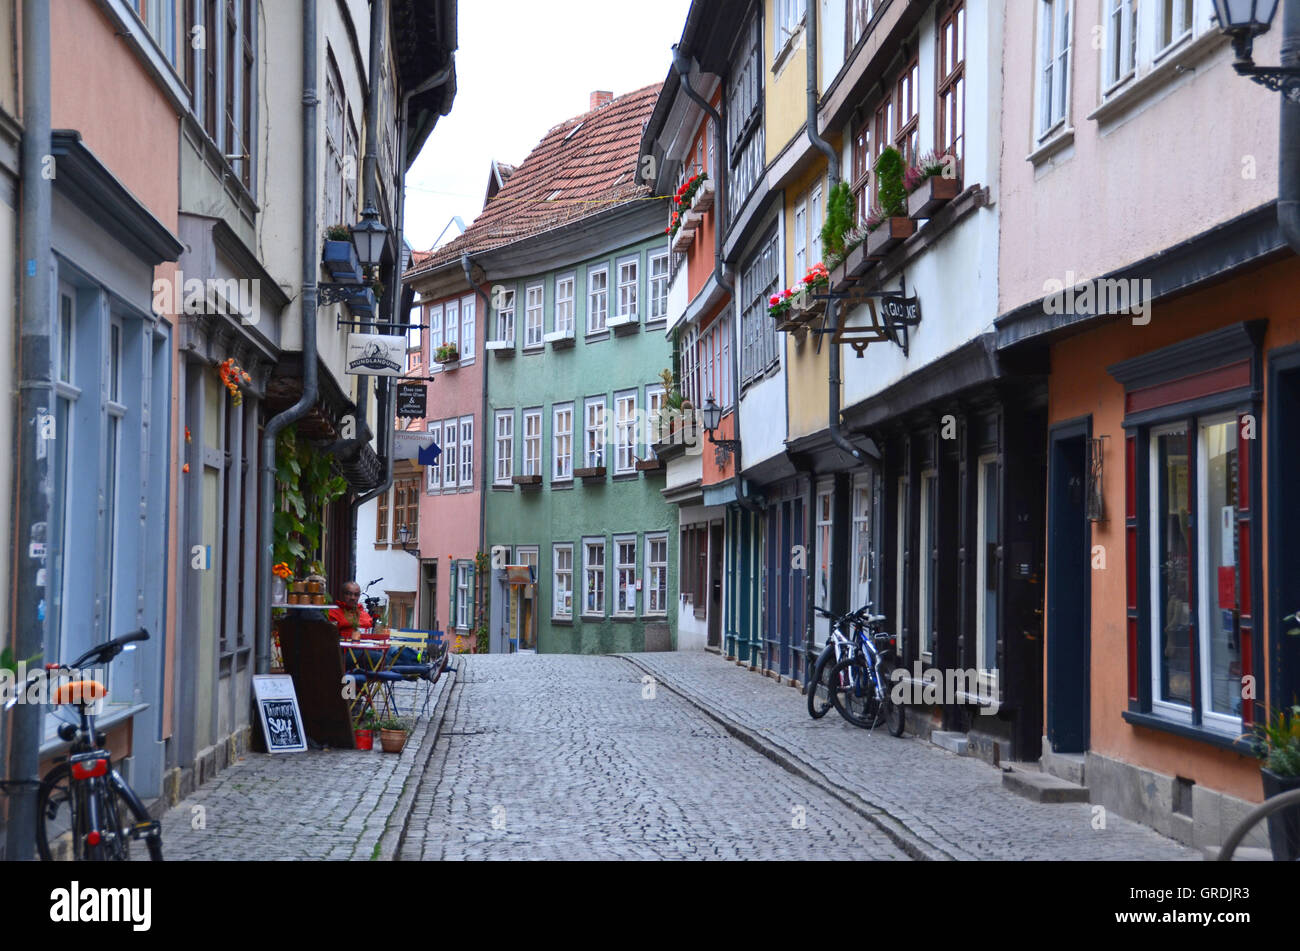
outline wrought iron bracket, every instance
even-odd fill
[[[820,299],[854,302],[865,301],[870,303],[872,326],[856,336],[854,330],[846,333],[842,323],[833,332],[824,326],[811,331],[817,334],[835,333],[834,341],[850,345],[861,358],[870,343],[890,341],[900,346],[905,356],[909,355],[910,329],[920,324],[919,310],[915,318],[887,311],[878,316],[873,300],[902,297],[906,298],[905,276],[900,275],[898,291],[884,290],[864,292],[847,291],[813,295]]]
[[[715,464],[720,467],[724,465],[731,454],[738,454],[742,442],[737,439],[715,439],[711,431],[705,431],[709,441],[715,448]]]
[[[1269,67],[1255,66],[1250,59],[1233,63],[1237,73],[1273,91],[1282,93],[1293,103],[1300,103],[1300,67]]]

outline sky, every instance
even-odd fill
[[[405,238],[414,250],[428,250],[454,215],[459,215],[467,227],[482,208],[492,159],[518,165],[551,127],[588,110],[590,92],[607,89],[617,96],[664,80],[671,65],[671,46],[679,40],[691,0],[460,0],[456,61],[458,92],[450,115],[441,118],[407,176]],[[457,234],[454,226],[443,240]]]

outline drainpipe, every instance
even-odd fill
[[[1281,99],[1279,164],[1279,188],[1277,210],[1280,231],[1292,250],[1300,255],[1300,105],[1291,101],[1285,94]],[[1284,3],[1281,60],[1282,67],[1300,68],[1300,0],[1288,0]]]
[[[480,474],[479,534],[478,551],[486,551],[486,533],[485,516],[487,476],[490,457],[489,450],[494,433],[488,426],[488,376],[491,361],[487,359],[487,354],[485,349],[480,358],[483,362],[481,408],[481,430],[480,439],[482,455]],[[469,253],[464,253],[461,257],[461,263],[467,282],[476,291],[482,302],[482,319],[476,322],[476,334],[478,326],[484,327],[484,338],[486,347],[488,321],[490,312],[488,295],[473,279],[471,270],[472,262]],[[490,579],[490,573],[488,578],[484,580],[485,585]]]
[[[26,542],[47,526],[51,487],[41,438],[39,416],[53,412],[51,341],[53,335],[51,287],[51,180],[41,172],[51,135],[50,82],[50,14],[47,0],[24,0],[22,7],[22,110],[20,259],[24,263],[20,275],[19,407],[17,433],[19,468],[15,489],[17,514],[12,548],[14,589],[30,593],[15,600],[13,649],[18,661],[39,655],[45,647],[47,595],[33,596],[43,562],[27,557]],[[22,703],[14,707],[8,775],[18,784],[12,797],[8,817],[6,857],[10,860],[30,860],[34,857],[36,808],[35,804],[43,714],[41,705]]]
[[[316,402],[318,388],[317,369],[317,286],[319,246],[317,220],[317,120],[319,100],[317,96],[317,0],[303,0],[302,54],[303,58],[302,125],[303,129],[302,260],[302,292],[301,297],[303,386],[301,396],[295,404],[266,423],[263,436],[259,507],[259,531],[263,546],[263,558],[260,567],[259,606],[255,646],[256,674],[266,674],[270,671],[271,569],[273,562],[273,504],[277,437],[284,428],[306,415]]]
[[[383,33],[388,20],[387,9],[387,0],[372,0],[370,14],[369,82],[367,94],[366,145],[363,161],[365,204],[367,210],[377,207],[378,191],[378,132],[379,86],[378,78],[382,75],[381,62],[383,54]],[[358,388],[357,401],[357,417],[364,422],[368,416],[369,380],[361,376],[361,384]],[[371,332],[371,323],[367,320],[363,327],[366,332]]]
[[[810,143],[827,155],[829,184],[831,191],[840,181],[840,161],[838,152],[817,133],[818,75],[818,20],[817,15],[818,1],[807,3],[806,48],[807,78],[807,133]],[[829,349],[829,433],[834,443],[860,463],[864,461],[863,453],[849,442],[840,429],[840,400],[841,346],[832,344]],[[826,314],[827,329],[832,339],[837,326],[839,302],[832,298],[828,303]]]

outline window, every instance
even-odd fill
[[[730,85],[727,112],[727,151],[723,154],[730,156],[730,172],[727,177],[729,220],[736,220],[737,213],[757,183],[765,166],[764,151],[762,37],[757,15],[752,15],[739,34],[735,52],[729,65],[729,73],[733,80]]]
[[[666,320],[668,314],[667,310],[669,281],[669,254],[665,252],[651,257],[649,263],[650,270],[649,289],[649,309],[648,322]]]
[[[171,63],[176,66],[176,0],[135,0],[135,9],[150,34]]]
[[[476,301],[473,295],[461,299],[461,339],[460,356],[462,361],[472,359],[475,355],[476,317]]]
[[[510,484],[513,474],[513,432],[514,410],[498,410],[495,416],[495,463],[494,484]]]
[[[777,0],[774,43],[773,48],[778,54],[793,37],[802,23],[806,10],[806,0]]]
[[[693,406],[701,407],[698,356],[698,328],[693,324],[683,330],[680,348],[680,359],[682,378],[682,392],[685,399],[690,401]]]
[[[646,387],[646,428],[644,436],[644,442],[647,448],[660,441],[661,423],[666,404],[666,393],[664,387],[660,384],[653,384]]]
[[[1194,0],[1160,0],[1160,21],[1159,48],[1163,50],[1192,32],[1194,19]]]
[[[618,263],[618,302],[616,316],[620,318],[637,319],[639,260],[635,258]]]
[[[445,443],[441,457],[443,464],[443,489],[455,488],[458,483],[458,420],[451,419],[444,422],[444,435]]]
[[[444,306],[444,343],[453,347],[460,353],[459,312],[459,301],[448,301]]]
[[[898,657],[905,657],[906,599],[906,574],[909,530],[908,521],[908,496],[909,484],[906,477],[899,477],[897,484],[895,573],[896,577],[894,626],[899,635]]]
[[[823,226],[823,207],[822,203],[823,189],[822,183],[818,182],[812,189],[809,201],[809,237],[810,259],[813,264],[823,262],[823,250],[821,244],[821,233]]]
[[[588,295],[587,334],[594,334],[605,330],[608,313],[608,271],[606,267],[590,270],[588,274]]]
[[[1105,82],[1108,87],[1116,85],[1133,74],[1136,66],[1138,0],[1106,0],[1106,33]]]
[[[964,148],[964,71],[965,49],[965,2],[957,2],[942,19],[939,26],[938,61],[938,117],[936,143],[938,152],[954,155],[960,164]]]
[[[913,163],[917,159],[919,151],[919,62],[914,58],[896,82],[896,99],[895,114],[896,130],[894,138],[894,145],[902,155],[905,166]]]
[[[668,536],[664,534],[646,535],[646,586],[645,613],[649,615],[664,615],[667,611],[668,575]]]
[[[456,628],[463,631],[468,630],[471,626],[473,620],[471,616],[472,601],[470,595],[470,580],[471,564],[463,561],[456,563]]]
[[[573,274],[557,279],[554,324],[554,331],[572,336],[574,332],[574,320],[575,278]]]
[[[501,305],[497,313],[497,324],[496,341],[514,344],[515,291],[511,289],[503,292],[500,298]]]
[[[427,491],[433,492],[441,489],[441,477],[442,469],[441,460],[436,460],[433,465],[427,467]],[[443,441],[443,434],[442,422],[427,422],[427,432],[434,436],[434,442],[441,450]]]
[[[605,539],[586,539],[583,544],[584,552],[584,595],[583,612],[584,616],[604,617],[605,611]]]
[[[768,315],[768,299],[777,291],[780,276],[778,235],[774,232],[743,270],[742,357],[742,382],[746,384],[766,371],[778,358],[775,323]]]
[[[936,582],[937,554],[937,474],[933,469],[922,474],[920,508],[920,537],[919,550],[920,582],[919,595],[920,613],[918,623],[918,646],[924,661],[930,662],[933,642],[934,609],[938,595]]]
[[[807,252],[807,208],[806,199],[801,199],[795,208],[794,217],[793,239],[794,251],[794,267],[793,276],[801,281],[808,269]]]
[[[553,597],[552,618],[565,620],[572,618],[573,577],[573,546],[569,544],[555,544],[553,548]]]
[[[604,397],[586,399],[585,408],[585,467],[595,468],[604,466],[604,455],[605,401]]]
[[[1039,84],[1036,92],[1038,113],[1036,128],[1038,139],[1044,139],[1064,121],[1067,115],[1071,42],[1070,0],[1039,0]]]
[[[544,287],[540,284],[526,287],[525,337],[524,342],[524,348],[543,346],[543,339]]]
[[[636,564],[637,548],[637,536],[615,536],[613,540],[615,560],[615,599],[614,614],[621,616],[635,616],[637,607],[637,568]]]
[[[880,0],[847,0],[849,29],[847,55],[866,34],[869,25],[876,11],[880,4]]]
[[[473,486],[473,416],[467,416],[460,419],[460,486],[464,488]]]
[[[999,588],[999,565],[997,551],[1000,541],[999,467],[996,456],[986,456],[979,459],[979,482],[977,492],[976,602],[976,665],[983,671],[990,672],[989,682],[996,684]]]
[[[390,538],[389,529],[389,492],[383,492],[377,498],[376,529],[375,544],[387,544]]]
[[[817,573],[815,594],[816,606],[829,610],[831,597],[832,557],[833,494],[831,489],[827,488],[818,491],[815,526],[816,562]]]
[[[572,403],[556,404],[553,408],[553,464],[552,481],[572,480],[573,426],[573,418],[574,408]]]
[[[523,417],[523,475],[528,476],[541,475],[542,414],[540,409],[524,410]]]
[[[407,369],[408,373],[421,370],[423,366],[423,357],[420,325],[420,308],[412,310],[408,319],[407,342]]]
[[[616,444],[615,473],[636,472],[637,430],[637,391],[633,390],[616,394]]]
[[[873,600],[871,589],[873,572],[872,517],[873,490],[875,482],[874,475],[870,471],[854,475],[852,493],[852,554],[850,582],[851,588],[849,609],[855,609]]]
[[[414,545],[419,539],[419,507],[420,495],[418,478],[403,479],[400,484],[405,490],[405,507],[399,510],[395,506],[394,513],[394,539],[401,542],[396,532],[404,524],[409,533],[407,543]]]
[[[870,214],[872,195],[869,188],[872,163],[871,132],[871,122],[865,119],[858,129],[853,141],[852,158],[852,181],[851,186],[855,201],[855,223],[860,226],[865,223]]]
[[[428,328],[429,346],[431,354],[443,344],[442,331],[442,323],[443,309],[442,305],[431,306],[428,312]]]

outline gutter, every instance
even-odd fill
[[[28,557],[24,541],[36,538],[36,525],[45,526],[52,496],[47,454],[40,417],[52,411],[53,401],[51,266],[51,231],[52,181],[41,172],[51,141],[51,89],[50,12],[47,0],[24,0],[21,10],[22,78],[21,200],[18,230],[20,268],[15,268],[20,297],[17,445],[19,464],[14,493],[16,514],[11,552],[13,589],[28,594],[14,599],[13,647],[16,660],[26,659],[43,652],[49,623],[44,596],[37,596],[43,559]],[[31,860],[34,856],[39,755],[44,719],[44,706],[24,703],[14,707],[8,773],[16,785],[9,808],[5,856],[9,860]]]
[[[1281,98],[1277,216],[1280,232],[1292,250],[1300,255],[1300,106],[1284,94]],[[1294,69],[1300,66],[1300,0],[1288,0],[1284,5],[1281,53],[1281,66]]]
[[[480,473],[479,537],[478,552],[486,552],[486,533],[485,514],[490,457],[489,448],[494,437],[494,429],[488,428],[488,379],[491,362],[484,348],[483,359],[481,410],[481,432],[479,438],[482,454]],[[483,326],[486,349],[488,323],[490,316],[490,303],[488,295],[473,279],[471,270],[473,261],[468,253],[463,253],[460,260],[467,281],[481,299],[483,307],[482,319],[476,322],[476,335],[479,326]]]
[[[318,232],[317,223],[318,107],[316,68],[318,57],[316,0],[303,0],[302,53],[303,57],[302,94],[303,153],[302,212],[302,297],[301,301],[303,388],[298,401],[291,407],[266,422],[263,436],[259,502],[259,534],[263,547],[263,558],[260,566],[258,615],[255,639],[255,673],[270,673],[271,571],[274,562],[273,541],[273,511],[276,444],[279,433],[286,427],[306,415],[316,401],[318,390],[317,322]]]

